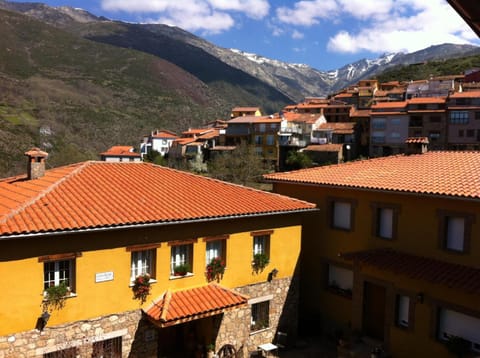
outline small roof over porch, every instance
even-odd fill
[[[166,327],[199,319],[219,314],[227,310],[247,304],[248,297],[227,288],[222,287],[216,284],[209,284],[204,286],[172,292],[171,290],[167,290],[150,305],[144,311],[148,318],[156,325],[160,327]]]

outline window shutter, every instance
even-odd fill
[[[447,217],[447,229],[446,248],[453,250],[459,251],[463,251],[464,247],[464,240],[465,222],[465,218],[461,217]]]
[[[393,209],[389,208],[381,208],[379,212],[379,236],[383,238],[392,238],[393,230]]]
[[[333,226],[337,228],[350,229],[351,225],[351,205],[350,203],[342,202],[334,202],[333,222]]]

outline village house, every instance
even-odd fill
[[[480,310],[478,304],[480,297],[480,247],[476,239],[480,234],[480,183],[477,179],[480,168],[480,152],[426,151],[427,138],[412,138],[408,143],[406,154],[301,170],[293,172],[268,174],[264,178],[273,185],[273,192],[315,202],[320,210],[317,216],[305,223],[302,239],[301,282],[301,316],[304,329],[340,339],[339,352],[352,356],[363,346],[378,347],[395,357],[451,357],[447,348],[460,345],[477,354],[480,350]]]
[[[122,162],[141,161],[141,153],[136,153],[134,147],[130,146],[113,146],[104,152],[100,153],[101,160],[109,162]]]
[[[449,149],[464,150],[480,150],[480,90],[475,91],[459,92],[450,95],[447,100],[448,118],[448,138],[447,140]]]
[[[0,285],[5,289],[0,298],[0,346],[3,357],[157,357],[161,356],[196,357],[213,348],[216,353],[225,350],[246,354],[274,348],[279,331],[287,342],[295,340],[299,284],[297,273],[303,220],[316,211],[315,204],[215,180],[143,162],[135,163],[89,161],[46,170],[47,153],[35,148],[25,153],[28,159],[27,174],[0,180],[0,272]]]
[[[140,145],[140,151],[142,158],[152,150],[157,152],[164,157],[167,155],[172,144],[175,139],[179,138],[176,133],[166,130],[155,130],[149,135],[144,137],[142,142]]]
[[[369,152],[371,157],[386,156],[404,152],[404,143],[408,136],[409,118],[407,112],[407,101],[400,102],[381,102],[371,106],[370,117],[370,150]]]
[[[260,107],[257,107],[254,106],[250,107],[234,107],[231,112],[231,118],[241,117],[242,116],[262,116],[262,113]]]

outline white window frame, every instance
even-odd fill
[[[223,239],[219,240],[215,240],[207,241],[206,244],[206,265],[210,264],[211,260],[215,258],[219,257],[225,260],[224,254],[223,249],[224,251],[224,246],[225,244]]]
[[[270,239],[270,235],[257,235],[253,236],[253,256],[257,254],[263,254],[269,256],[268,249],[268,240]]]
[[[186,264],[190,266],[190,272],[193,271],[192,259],[193,249],[193,244],[184,244],[180,245],[175,245],[171,246],[171,253],[170,272],[172,277],[175,272],[175,267],[177,266]]]
[[[155,249],[150,249],[146,250],[131,251],[131,274],[130,279],[132,283],[137,276],[147,274],[147,273],[153,277],[155,276],[155,272],[153,272],[154,263],[155,255]]]
[[[61,260],[49,261],[44,262],[44,289],[47,289],[48,287],[57,286],[64,282],[66,282],[68,286],[72,285],[73,279],[73,259],[69,259],[65,260]]]

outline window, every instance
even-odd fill
[[[398,215],[399,211],[399,207],[396,205],[375,203],[371,205],[373,212],[373,235],[380,238],[385,239],[392,239],[396,238]]]
[[[439,211],[440,220],[439,221],[439,229],[440,243],[441,247],[447,250],[457,252],[468,252],[471,230],[471,225],[473,221],[473,215],[453,212],[445,212]]]
[[[450,114],[450,123],[453,124],[468,124],[469,120],[469,112],[467,111],[451,111]]]
[[[191,273],[193,265],[193,244],[178,244],[180,245],[175,245],[171,247],[171,275],[173,276],[179,271],[180,267],[182,271],[186,273]]]
[[[267,256],[268,258],[269,254],[269,245],[270,237],[269,233],[264,235],[254,235],[253,238],[253,255],[259,254],[263,254]]]
[[[212,260],[213,259],[219,257],[225,261],[226,257],[225,252],[225,245],[226,241],[222,239],[221,240],[217,240],[207,241],[206,246],[206,264],[208,265]]]
[[[258,145],[262,145],[263,140],[263,136],[261,135],[255,135],[255,144]]]
[[[59,284],[64,283],[68,286],[73,286],[73,268],[74,264],[73,260],[60,260],[58,261],[54,261],[44,262],[44,289],[51,287],[61,285]]]
[[[410,319],[409,320],[410,314],[410,297],[405,295],[397,295],[396,298],[396,315],[395,322],[398,327],[401,327],[408,328]]]
[[[328,267],[328,287],[330,291],[338,294],[346,296],[351,297],[352,293],[353,283],[353,271],[349,269],[329,264]]]
[[[252,304],[251,309],[251,331],[256,331],[270,327],[269,326],[269,305],[270,301],[269,300],[265,301]]]
[[[329,218],[329,223],[331,227],[335,229],[348,230],[352,230],[354,221],[354,209],[353,201],[346,199],[327,199],[330,203]]]
[[[92,358],[122,358],[122,336],[111,339],[108,339],[103,341],[95,342],[93,344],[93,349]]]
[[[259,123],[259,131],[263,133],[263,131],[264,133],[266,129],[266,125],[265,123],[261,123],[260,125]]]
[[[266,142],[267,145],[273,145],[275,144],[275,140],[274,135],[267,135]]]
[[[475,118],[474,116],[475,120],[480,120],[480,111],[476,111],[475,114]]]
[[[436,131],[431,131],[430,130],[429,135],[430,140],[435,141],[440,138],[440,132]]]
[[[480,350],[480,319],[469,315],[445,308],[440,308],[438,311],[437,324],[438,322],[437,329],[438,339],[444,341],[448,340],[452,336],[458,336],[470,341],[472,350],[479,352]]]
[[[131,271],[130,280],[133,282],[137,276],[145,274],[149,274],[152,278],[155,278],[155,269],[156,253],[156,249],[151,249],[147,250],[140,250],[131,252]]]
[[[72,348],[68,348],[61,350],[44,354],[42,358],[75,358],[79,357],[78,347],[70,347]]]

